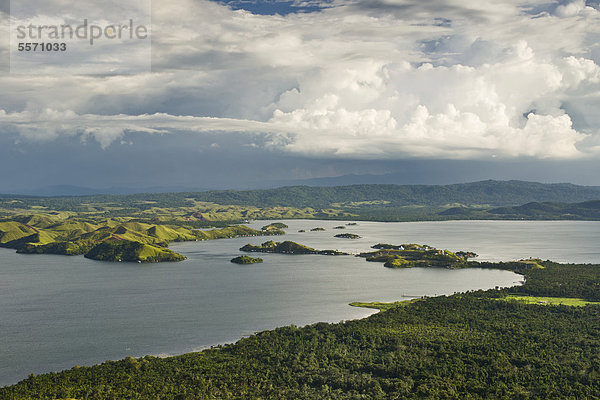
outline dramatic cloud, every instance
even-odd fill
[[[185,0],[172,4],[155,2],[152,17],[152,72],[94,75],[3,75],[0,79],[0,134],[17,132],[24,141],[49,141],[61,136],[79,136],[83,142],[93,137],[107,153],[133,133],[178,135],[182,132],[238,132],[262,138],[256,145],[273,151],[315,157],[394,160],[408,157],[458,159],[516,158],[579,159],[599,154],[600,120],[596,117],[600,96],[599,12],[596,6],[581,0],[556,2],[499,0],[430,0],[297,2],[303,12],[280,15],[260,15],[215,2]],[[46,1],[39,13],[54,11],[60,2]],[[106,21],[119,17],[116,10]],[[102,46],[96,58],[102,59]]]

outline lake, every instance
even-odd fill
[[[290,324],[304,325],[320,321],[333,322],[369,316],[373,310],[350,307],[348,303],[354,301],[396,301],[411,296],[450,294],[454,292],[517,285],[523,278],[509,271],[426,269],[392,270],[353,256],[335,256],[263,254],[263,264],[239,265],[230,263],[230,259],[241,254],[238,248],[248,243],[257,244],[267,240],[291,240],[320,249],[337,249],[349,252],[367,251],[375,243],[422,243],[449,250],[470,250],[480,254],[479,259],[496,261],[533,257],[568,262],[600,262],[600,222],[480,221],[397,223],[360,222],[343,230],[331,229],[347,222],[294,220],[284,222],[289,225],[288,235],[274,238],[256,237],[172,244],[171,248],[189,258],[185,262],[156,264],[107,263],[88,260],[80,256],[20,255],[9,249],[0,250],[0,385],[15,383],[31,373],[42,373],[132,356],[177,354],[201,349],[220,343],[232,342],[254,332]],[[360,234],[361,239],[354,240],[333,238],[343,232]],[[258,228],[270,222],[256,221],[249,225]],[[313,227],[324,227],[324,232],[308,232]]]

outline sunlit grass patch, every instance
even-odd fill
[[[577,298],[551,297],[526,296],[520,295],[508,295],[505,297],[501,298],[501,300],[508,301],[517,301],[524,302],[528,304],[551,305],[565,305],[569,306],[580,307],[588,305],[600,304],[600,303],[596,302],[587,301],[583,299]]]
[[[350,306],[367,308],[376,309],[383,311],[396,307],[400,306],[404,306],[408,304],[419,300],[405,300],[407,301],[387,302],[355,302],[349,303]]]

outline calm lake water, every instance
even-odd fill
[[[240,254],[238,248],[247,243],[257,244],[271,238],[258,237],[174,244],[172,248],[188,257],[185,262],[156,264],[103,263],[76,257],[41,255],[19,255],[8,249],[0,249],[0,385],[15,383],[30,374],[65,369],[77,365],[89,365],[130,355],[171,355],[200,349],[219,343],[232,342],[253,332],[290,324],[303,325],[321,321],[333,322],[365,317],[373,311],[347,306],[352,301],[400,301],[406,296],[449,294],[459,291],[516,285],[522,277],[507,271],[426,269],[394,270],[350,256],[287,255],[265,254],[263,264],[239,265],[230,263],[231,258]],[[600,222],[509,222],[487,221],[398,223],[373,223],[361,222],[344,230],[331,229],[346,222],[287,220],[289,234],[276,240],[292,240],[320,249],[337,249],[352,252],[364,251],[376,243],[422,243],[445,249],[475,251],[484,260],[508,260],[534,256],[559,261],[600,263]],[[337,239],[332,236],[343,232],[356,233],[363,237],[357,240]],[[308,232],[313,227],[325,227],[325,232]],[[268,222],[257,221],[250,225],[259,228]]]

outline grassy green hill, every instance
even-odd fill
[[[184,226],[147,223],[125,218],[115,219],[91,220],[74,217],[66,219],[44,215],[17,215],[9,219],[0,220],[0,246],[15,249],[20,253],[31,254],[41,254],[84,255],[89,258],[104,261],[136,261],[145,262],[168,261],[178,261],[184,258],[166,248],[170,242],[206,240],[246,236],[275,235],[285,234],[280,229],[271,226],[259,231],[240,225],[208,230],[198,230]]]
[[[121,241],[102,242],[90,249],[85,255],[86,258],[102,261],[108,261],[140,262],[144,263],[151,262],[180,261],[186,259],[183,256],[163,247],[154,246],[133,241],[125,240],[119,240]]]
[[[600,219],[600,200],[592,201],[578,203],[557,203],[547,202],[543,203],[535,202],[528,203],[524,205],[513,207],[507,207],[492,209],[487,213],[513,218],[550,219]]]
[[[439,215],[446,217],[452,217],[466,219],[511,219],[552,220],[600,220],[600,200],[596,200],[577,203],[539,202],[531,202],[523,205],[502,207],[485,209],[478,208],[458,207],[450,208],[439,213]]]

